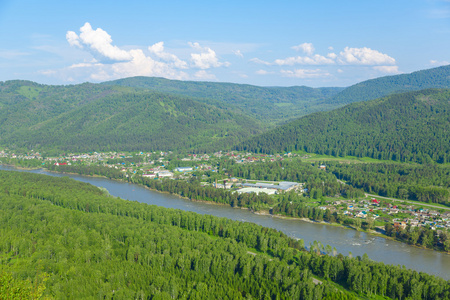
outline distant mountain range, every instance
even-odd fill
[[[184,81],[170,80],[162,78],[146,77],[133,77],[102,83],[106,85],[116,85],[137,88],[165,93],[194,97],[198,102],[211,103],[210,100],[215,100],[227,106],[228,109],[235,109],[249,116],[262,121],[269,125],[275,125],[313,112],[327,110],[326,104],[323,104],[325,100],[335,95],[344,88],[313,88],[304,86],[284,87],[264,87],[241,84],[210,82]]]
[[[264,127],[261,122],[239,113],[226,110],[214,105],[197,102],[192,98],[122,87],[93,84],[84,84],[72,86],[49,86],[23,81],[10,81],[0,84],[0,143],[5,146],[16,148],[41,149],[50,149],[70,151],[119,150],[174,150],[181,149],[193,151],[208,151],[226,147],[253,135],[262,132]]]
[[[331,155],[341,157],[348,155],[360,157],[370,157],[379,159],[425,163],[435,162],[442,163],[450,162],[450,90],[429,89],[420,91],[397,94],[370,101],[353,103],[333,111],[314,113],[274,129],[259,136],[252,138],[236,147],[237,150],[245,150],[254,152],[271,153],[300,150],[312,153]]]
[[[339,107],[350,103],[371,100],[392,94],[397,93],[433,88],[450,88],[450,65],[424,70],[406,74],[382,77],[362,82],[351,86],[325,100],[323,104],[327,104],[331,107],[334,106]]]
[[[57,151],[132,150],[177,150],[200,152],[230,148],[235,144],[257,151],[271,151],[295,148],[300,146],[292,134],[285,134],[284,128],[294,129],[298,123],[307,126],[306,121],[319,122],[320,116],[344,115],[342,109],[328,114],[310,114],[319,111],[328,111],[352,102],[364,101],[406,90],[419,90],[425,88],[450,88],[450,65],[413,73],[379,78],[363,82],[347,88],[273,87],[264,87],[227,83],[178,81],[160,78],[138,77],[128,78],[97,84],[86,83],[77,85],[59,86],[43,85],[28,81],[14,81],[0,82],[0,145],[5,147],[31,149],[53,149]],[[271,134],[281,131],[287,139],[282,141]],[[345,118],[354,118],[358,111],[345,112]],[[310,136],[307,132],[294,130],[302,135]],[[250,139],[271,129],[266,135]],[[311,132],[318,134],[317,130],[310,128]],[[334,148],[327,144],[326,150]],[[276,125],[287,124],[277,129]],[[306,115],[311,115],[306,118],[297,119]],[[431,157],[432,160],[444,159]],[[346,148],[349,155],[351,150]]]

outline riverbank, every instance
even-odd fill
[[[259,215],[246,208],[233,209],[228,205],[219,205],[211,206],[212,202],[199,202],[181,198],[177,195],[158,192],[146,188],[142,185],[130,184],[126,181],[111,180],[103,176],[82,176],[56,172],[47,172],[43,170],[33,170],[32,173],[42,174],[59,177],[69,177],[102,188],[106,188],[113,197],[174,209],[188,211],[204,215],[210,215],[246,223],[253,223],[266,227],[275,229],[284,234],[297,240],[302,239],[307,246],[315,241],[319,241],[324,245],[329,245],[336,248],[337,252],[345,256],[351,253],[353,257],[360,256],[367,254],[371,260],[382,262],[386,264],[400,265],[421,272],[430,273],[450,281],[450,275],[448,271],[450,267],[450,256],[436,251],[425,251],[417,247],[409,247],[408,245],[354,230],[345,230],[337,226],[321,226],[316,222],[301,222],[297,219],[282,218],[275,215]],[[0,169],[15,170],[8,168],[0,166]]]
[[[396,241],[409,246],[414,246],[414,248],[431,250],[439,253],[448,254],[448,252],[435,249],[426,248],[419,245],[413,245],[399,239],[371,230],[367,230],[337,223],[331,223],[324,221],[318,221],[306,218],[292,217],[280,214],[274,214],[266,209],[256,211],[248,207],[241,207],[231,206],[230,204],[204,200],[200,200],[193,198],[184,197],[176,193],[172,193],[151,188],[141,183],[134,183],[129,180],[124,178],[122,179],[111,178],[103,175],[92,174],[84,174],[73,172],[64,172],[45,169],[47,168],[19,168],[15,166],[9,165],[7,166],[26,171],[40,170],[57,174],[78,175],[96,178],[102,178],[124,183],[132,183],[151,191],[169,195],[177,196],[177,198],[210,205],[222,206],[223,207],[237,208],[241,210],[246,210],[256,215],[269,216],[275,218],[281,219],[301,221],[312,224],[321,225],[326,225],[346,229],[351,229],[354,231],[363,232],[371,235],[375,237],[380,237],[387,240]]]

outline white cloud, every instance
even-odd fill
[[[147,47],[148,52],[144,52],[145,50],[135,47],[119,47],[113,44],[112,38],[107,32],[100,28],[94,30],[89,23],[85,23],[80,29],[80,34],[68,30],[66,34],[66,39],[71,46],[79,48],[92,54],[95,58],[92,60],[86,59],[81,63],[75,63],[70,66],[55,72],[63,78],[76,77],[85,79],[87,77],[95,81],[108,80],[119,78],[134,76],[156,76],[174,79],[188,79],[192,78],[215,79],[215,75],[207,72],[204,70],[225,66],[230,66],[230,62],[221,62],[217,56],[215,51],[208,47],[203,47],[198,43],[188,43],[189,46],[182,50],[191,59],[190,63],[181,59],[176,55],[165,50],[164,42],[159,42]],[[188,70],[191,69],[201,69],[201,71],[194,73],[188,73],[181,70]],[[57,75],[48,73],[48,75],[57,76]]]
[[[399,74],[398,66],[374,66],[373,69],[380,72],[384,73],[393,74]]]
[[[281,72],[282,76],[286,77],[290,77],[306,79],[311,78],[320,78],[332,76],[329,72],[318,69],[313,70],[305,69],[297,69],[295,70],[281,70]]]
[[[74,32],[72,31],[67,31],[66,36],[67,41],[68,41],[71,46],[75,46],[81,48],[83,48],[83,46],[81,45],[79,36]]]
[[[237,50],[233,51],[234,54],[239,57],[243,58],[244,56],[241,52],[240,50]]]
[[[188,67],[187,63],[186,62],[181,60],[175,55],[170,53],[164,52],[164,44],[163,42],[159,42],[147,48],[153,54],[159,58],[167,62],[171,63],[174,67],[182,69],[187,69]]]
[[[273,63],[256,58],[251,59],[250,61],[258,64],[283,66],[306,65],[332,65],[336,64],[347,65],[395,65],[395,59],[386,54],[380,52],[366,47],[362,48],[353,48],[347,47],[338,54],[331,52],[325,56],[317,54],[312,55],[315,50],[311,43],[305,43],[291,48],[295,50],[301,50],[305,52],[307,56],[288,57],[283,59],[275,59]],[[330,47],[327,49],[331,50],[334,48]]]
[[[439,66],[448,65],[450,64],[450,62],[446,61],[430,60],[430,64],[435,66]]]
[[[291,66],[296,64],[305,65],[325,65],[334,64],[335,62],[334,60],[317,54],[314,55],[310,57],[308,56],[289,57],[285,59],[276,59],[274,63],[275,64],[280,66],[285,65],[291,65]]]
[[[328,58],[333,59],[333,60],[337,58],[337,55],[334,53],[328,53],[327,56]]]
[[[117,46],[113,46],[111,36],[105,31],[98,27],[95,31],[87,21],[80,29],[80,33],[79,37],[74,31],[68,31],[66,35],[67,40],[71,46],[75,46],[81,48],[87,47],[91,51],[94,56],[99,57],[100,60],[125,61],[129,61],[133,58],[129,52],[121,49]]]
[[[189,45],[194,49],[200,52],[201,53],[192,53],[191,56],[191,60],[195,68],[204,69],[202,70],[208,69],[214,67],[228,66],[231,64],[228,62],[220,62],[215,52],[215,51],[208,47],[202,47],[197,43],[193,43],[189,42]]]
[[[291,49],[293,49],[297,51],[302,51],[309,56],[313,54],[315,50],[312,43],[304,43],[299,45],[291,47]]]
[[[366,47],[360,48],[353,48],[347,47],[339,53],[339,57],[338,59],[339,63],[343,64],[356,65],[392,65],[396,63],[395,59],[391,57],[376,50],[371,49]]]

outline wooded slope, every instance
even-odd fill
[[[450,161],[450,94],[450,90],[424,90],[420,91],[398,94],[371,101],[354,103],[330,112],[321,112],[306,116],[263,134],[239,145],[235,149],[266,153],[301,150],[308,152],[337,156],[345,156],[370,157],[383,160],[410,161],[422,163],[435,161],[441,164]]]
[[[346,88],[337,94],[326,100],[324,102],[336,108],[350,103],[371,100],[383,97],[391,94],[433,88],[450,88],[450,65],[429,69],[423,70],[412,73],[381,77],[361,82]]]
[[[263,131],[264,126],[259,122],[247,116],[209,104],[197,102],[191,98],[148,91],[137,91],[131,88],[115,87],[104,85],[83,84],[75,86],[50,86],[40,85],[30,82],[15,81],[2,83],[0,87],[0,144],[9,147],[19,147],[37,150],[42,149],[53,149],[65,151],[79,151],[126,150],[130,151],[175,150],[208,151],[218,150]]]
[[[154,299],[184,298],[205,299],[217,298],[228,299],[261,298],[276,299],[355,299],[354,294],[336,289],[335,285],[325,280],[319,286],[313,283],[311,273],[344,285],[351,290],[364,295],[383,295],[394,298],[410,297],[416,299],[444,299],[449,297],[450,289],[449,283],[437,277],[371,261],[366,258],[349,258],[341,256],[320,255],[314,251],[305,252],[300,242],[272,229],[264,228],[258,225],[126,201],[106,196],[96,187],[67,178],[60,178],[28,173],[0,171],[0,231],[2,238],[0,245],[0,278],[4,272],[20,280],[41,278],[39,273],[44,272],[49,275],[44,294],[59,299],[64,298],[81,299],[97,297],[129,299],[150,297]]]
[[[109,85],[115,85],[140,88],[154,91],[194,97],[199,101],[208,103],[212,99],[224,104],[230,109],[235,108],[247,115],[262,121],[266,123],[273,124],[283,123],[291,119],[306,115],[310,113],[318,111],[329,110],[326,103],[321,103],[343,89],[344,88],[313,88],[304,86],[284,87],[264,87],[241,84],[210,82],[167,80],[169,79],[150,77],[131,77],[103,83]]]

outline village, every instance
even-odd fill
[[[39,161],[41,165],[52,164],[57,166],[83,164],[92,165],[98,165],[119,170],[127,176],[140,176],[155,180],[165,178],[177,180],[186,180],[196,175],[201,181],[201,186],[208,186],[220,189],[225,189],[240,193],[265,193],[274,197],[281,193],[293,192],[308,197],[308,192],[303,183],[285,181],[275,182],[248,180],[234,177],[218,175],[217,160],[226,157],[233,160],[239,164],[280,161],[287,159],[295,158],[297,154],[258,155],[233,151],[229,152],[216,152],[212,154],[187,154],[181,158],[171,152],[142,152],[132,153],[110,152],[97,152],[49,157],[43,157],[39,152],[32,152],[25,154],[8,153],[7,151],[0,151],[0,159],[5,158],[27,161]],[[430,207],[423,203],[412,204],[397,200],[397,201],[367,196],[359,199],[334,199],[329,197],[320,201],[312,199],[306,204],[344,216],[347,219],[360,226],[362,222],[371,223],[373,227],[382,231],[385,224],[389,223],[398,230],[417,227],[425,227],[435,230],[450,230],[450,208],[439,209]],[[319,165],[319,169],[326,170],[326,165]],[[174,161],[187,166],[175,166]]]

